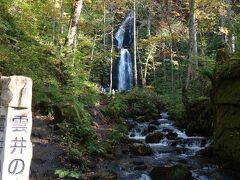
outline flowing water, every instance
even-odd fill
[[[192,175],[193,179],[198,180],[212,180],[216,179],[225,180],[231,180],[233,179],[221,171],[221,169],[210,158],[199,155],[199,151],[205,148],[211,144],[205,137],[197,136],[187,136],[185,132],[180,130],[174,126],[174,122],[170,121],[166,112],[161,114],[161,119],[153,122],[149,122],[139,123],[133,120],[127,120],[127,124],[128,123],[134,126],[129,132],[128,137],[130,141],[135,142],[143,142],[151,147],[153,154],[145,156],[138,156],[132,155],[129,151],[125,154],[120,153],[116,153],[117,160],[112,161],[108,162],[104,162],[98,166],[101,170],[103,169],[116,172],[118,175],[118,179],[123,180],[151,180],[149,174],[153,167],[160,166],[169,166],[177,164],[183,164],[190,168]],[[146,143],[146,136],[149,132],[149,125],[153,123],[156,128],[153,132],[159,132],[163,134],[163,138],[157,143]],[[137,169],[133,162],[140,162],[146,166],[142,169]],[[129,147],[123,144],[116,150],[120,152],[124,151]]]
[[[118,91],[122,91],[129,90],[132,88],[133,78],[133,69],[131,55],[128,49],[127,49],[130,45],[132,41],[132,36],[133,16],[133,12],[131,11],[121,25],[115,35],[115,38],[117,42],[117,49],[118,49],[120,53],[120,57],[118,62],[117,73],[117,87]]]

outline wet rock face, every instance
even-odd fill
[[[192,176],[190,170],[186,167],[182,165],[178,164],[180,165],[177,165],[165,167],[158,166],[153,168],[154,169],[150,172],[150,176],[152,180],[190,180]]]
[[[212,100],[215,105],[215,110],[214,133],[214,143],[213,148],[215,153],[216,153],[225,161],[231,162],[232,167],[239,167],[240,163],[240,142],[239,144],[240,136],[240,66],[239,59],[233,59],[223,64],[217,64],[215,70],[213,82],[212,96]]]
[[[175,140],[178,136],[179,135],[175,132],[170,132],[167,134],[167,138],[171,140]]]
[[[177,122],[179,126],[184,127],[188,136],[193,136],[200,135],[208,137],[212,136],[212,132],[213,128],[212,126],[213,122],[213,110],[211,104],[210,99],[206,98],[201,98],[197,99],[193,100],[195,101],[188,102],[188,104],[186,106],[186,113],[184,119]]]
[[[146,143],[159,143],[160,140],[163,139],[163,134],[160,132],[151,132],[153,133],[148,133],[146,136]]]
[[[158,127],[157,126],[153,124],[149,124],[148,129],[149,132],[153,132],[153,131],[157,130]]]
[[[117,179],[117,174],[115,172],[107,171],[105,172],[99,172],[90,177],[91,180],[105,180],[103,179],[112,180],[117,180],[118,178]]]
[[[134,167],[134,170],[146,170],[147,169],[147,165],[141,165]]]
[[[144,156],[145,155],[150,155],[152,154],[152,150],[151,147],[145,144],[141,143],[133,143],[131,147],[130,145],[130,150],[131,154],[136,155]]]

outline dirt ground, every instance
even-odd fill
[[[33,155],[31,165],[30,178],[31,180],[35,180],[56,179],[57,177],[53,175],[55,170],[60,168],[64,168],[66,159],[65,158],[65,154],[64,147],[62,146],[58,143],[57,142],[59,138],[58,136],[54,134],[54,126],[50,125],[52,120],[45,116],[36,116],[33,121],[33,125],[31,139],[33,146]]]

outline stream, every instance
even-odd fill
[[[203,150],[210,145],[210,141],[204,137],[198,136],[187,136],[185,132],[175,127],[174,122],[170,120],[167,113],[163,112],[160,119],[154,121],[139,123],[130,119],[125,121],[132,126],[128,134],[129,144],[121,144],[116,150],[115,156],[117,160],[99,163],[97,168],[101,171],[111,171],[116,173],[119,180],[150,180],[150,171],[155,167],[159,166],[166,167],[178,164],[182,164],[190,169],[193,179],[198,180],[212,180],[216,179],[231,180],[233,179],[223,172],[218,165],[214,164],[214,161],[210,158],[199,155],[199,151]],[[141,143],[153,150],[151,154],[140,155],[132,154],[128,147],[135,143]],[[153,135],[153,138],[149,138],[149,133]],[[157,134],[162,137],[155,136]]]

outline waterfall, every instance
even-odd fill
[[[127,48],[131,45],[132,41],[133,27],[133,13],[134,12],[130,11],[126,18],[122,23],[115,35],[115,38],[117,42],[116,46],[120,53],[120,56],[117,67],[117,89],[120,91],[130,90],[132,88],[133,80],[133,67],[132,62],[131,55],[128,49]]]

